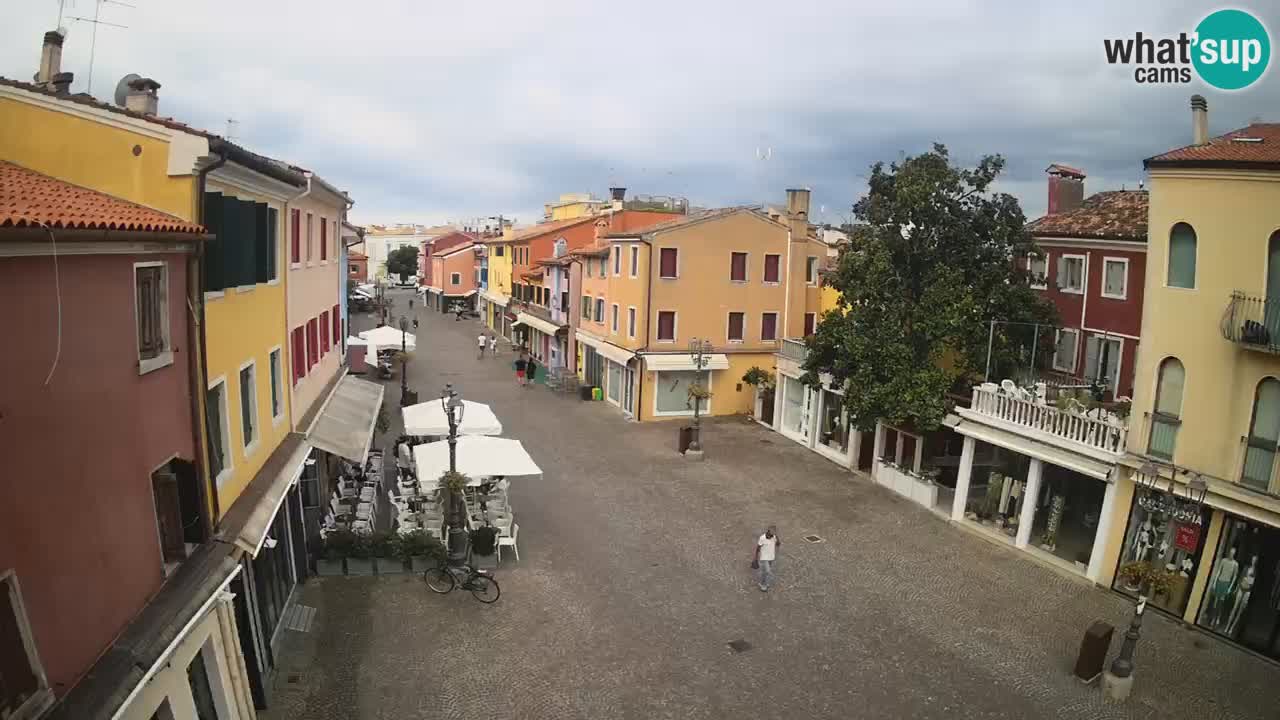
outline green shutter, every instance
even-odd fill
[[[272,279],[270,264],[271,252],[271,239],[269,209],[265,204],[255,203],[253,207],[255,218],[255,282],[260,283],[265,283]]]
[[[215,239],[207,242],[205,249],[204,269],[205,291],[211,292],[224,290],[225,286],[222,261],[226,244],[223,205],[223,196],[219,193],[206,192],[204,199],[204,224],[209,233],[214,235]]]
[[[278,219],[278,211],[274,208],[269,207],[267,211],[268,215],[267,265],[268,271],[268,278],[272,279],[276,278],[279,248],[278,237],[279,220]]]

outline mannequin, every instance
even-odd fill
[[[1181,565],[1181,570],[1180,574],[1184,577],[1190,577],[1194,569],[1194,563],[1190,556],[1184,558]]]
[[[1149,515],[1144,520],[1139,529],[1137,535],[1137,540],[1134,545],[1133,561],[1144,561],[1152,544],[1153,536],[1153,529]]]
[[[1228,557],[1219,560],[1213,572],[1209,589],[1209,600],[1205,616],[1206,624],[1215,627],[1222,626],[1222,610],[1235,583],[1238,573],[1238,563],[1236,559],[1236,547],[1231,547]]]
[[[1169,544],[1167,539],[1161,540],[1158,550],[1158,558],[1162,560],[1167,556],[1169,548]]]
[[[1227,634],[1234,636],[1240,618],[1250,599],[1251,591],[1256,575],[1257,555],[1251,557],[1250,564],[1238,586],[1227,626]]]

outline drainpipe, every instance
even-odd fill
[[[207,387],[207,344],[204,331],[205,323],[204,283],[203,270],[206,254],[205,243],[199,243],[194,253],[188,258],[187,269],[188,305],[189,313],[188,332],[193,344],[198,348],[198,358],[188,364],[194,402],[191,403],[193,441],[196,452],[197,477],[203,477],[208,469],[208,449],[203,442],[205,435],[201,432],[208,412],[200,413],[202,395]],[[211,475],[206,482],[198,482],[203,522],[203,529],[207,537],[211,537],[221,513],[217,491],[212,489],[215,479]],[[203,226],[205,222],[204,195],[206,191],[208,174],[226,164],[226,156],[218,156],[217,160],[199,170],[196,177],[196,221]],[[206,516],[208,509],[212,507],[212,516]]]
[[[645,327],[646,325],[645,340],[643,348],[647,350],[649,344],[652,320],[651,296],[653,273],[652,243],[645,243],[650,245],[649,271],[647,275],[647,287],[643,305],[646,312]],[[635,417],[638,422],[642,419],[643,377],[645,362],[643,356],[639,356],[638,368],[639,374],[639,381],[636,394]]]
[[[791,284],[794,280],[790,273],[792,253],[792,233],[790,228],[788,228],[787,241],[787,248],[785,274],[788,280],[785,286],[786,290],[784,294],[784,309],[782,338],[784,341],[787,337],[787,328],[789,328],[789,313]],[[781,349],[781,343],[778,348]]]

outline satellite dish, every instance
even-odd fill
[[[114,96],[114,100],[116,105],[123,107],[125,106],[130,83],[141,78],[141,76],[135,73],[129,73],[120,79],[115,89]]]

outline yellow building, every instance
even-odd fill
[[[557,202],[544,205],[544,221],[556,221],[574,219],[590,215],[594,215],[610,205],[609,201],[595,198],[591,193],[568,193],[561,194]]]
[[[490,238],[484,241],[487,263],[487,272],[484,286],[479,293],[481,316],[487,327],[502,337],[511,338],[510,322],[504,313],[510,303],[512,287],[512,259],[510,251],[510,243],[514,235],[514,228],[505,226],[502,236]]]
[[[1196,626],[1275,659],[1280,659],[1280,477],[1277,467],[1277,443],[1280,439],[1280,190],[1280,124],[1256,124],[1209,139],[1207,102],[1199,96],[1192,97],[1193,144],[1148,159],[1150,198],[1148,256],[1140,350],[1138,354],[1128,451],[1122,465],[1107,564],[1119,572],[1140,561],[1170,573],[1172,589],[1154,599],[1154,604]],[[1124,591],[1135,583],[1110,575],[1105,581]]]

